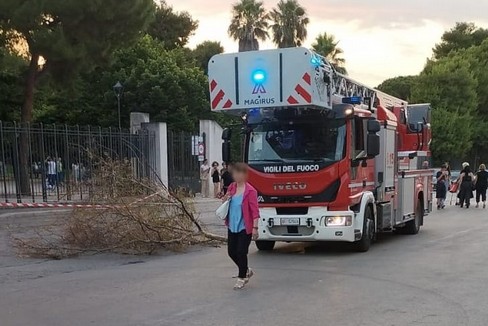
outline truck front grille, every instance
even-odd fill
[[[307,228],[309,227],[303,226],[276,226],[269,228],[269,231],[272,235],[277,236],[308,236],[312,235],[315,231],[315,227]]]

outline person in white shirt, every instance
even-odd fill
[[[209,197],[209,185],[210,167],[207,159],[205,159],[202,164],[200,168],[201,191],[202,197],[207,198]]]
[[[46,161],[47,175],[47,179],[49,188],[52,189],[55,187],[56,183],[57,172],[56,167],[56,162],[50,157],[48,157]]]

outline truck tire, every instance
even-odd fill
[[[424,207],[423,203],[420,199],[419,201],[416,210],[414,219],[406,223],[404,228],[403,229],[404,233],[414,235],[418,233],[420,229],[420,227],[424,212]]]
[[[363,224],[363,229],[362,236],[361,240],[355,242],[354,245],[356,251],[361,252],[367,252],[369,249],[373,240],[375,231],[374,223],[373,214],[370,207],[367,207],[365,213]]]
[[[256,247],[261,251],[269,251],[273,250],[275,245],[275,241],[261,241],[257,240],[259,241],[255,241]]]

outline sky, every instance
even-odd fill
[[[422,69],[427,59],[431,57],[433,46],[440,41],[443,32],[459,21],[473,22],[482,27],[488,28],[488,1],[483,0],[329,0],[298,0],[307,11],[311,22],[308,27],[308,37],[303,46],[310,47],[317,34],[325,32],[334,34],[344,52],[346,67],[351,78],[374,87],[386,79],[401,75],[409,75],[418,74]],[[222,0],[166,0],[177,11],[188,11],[199,23],[199,27],[188,46],[193,47],[204,40],[220,41],[226,52],[237,52],[238,44],[228,37],[227,30],[231,17],[231,5],[236,1]],[[270,10],[279,0],[264,0],[265,7]],[[275,48],[271,41],[261,44],[262,49]]]

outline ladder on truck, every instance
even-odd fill
[[[319,67],[324,75],[325,76],[332,76],[331,81],[332,97],[341,100],[345,97],[353,97],[370,98],[372,102],[373,106],[378,102],[385,108],[390,109],[394,107],[405,107],[409,104],[405,101],[360,83],[345,75],[338,73],[325,57],[322,56],[313,51],[311,51],[316,58],[316,62],[319,62]]]

